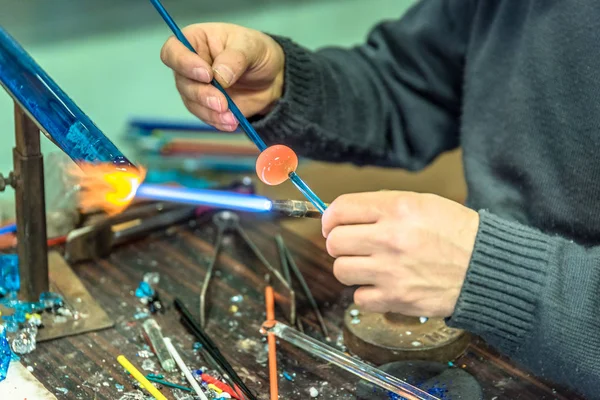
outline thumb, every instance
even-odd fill
[[[225,89],[233,85],[247,70],[256,58],[256,54],[252,54],[243,47],[253,47],[251,46],[231,46],[233,47],[228,47],[215,58],[213,64],[214,77]]]

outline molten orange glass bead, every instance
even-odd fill
[[[290,173],[296,171],[298,164],[298,158],[295,152],[287,146],[281,145],[274,145],[264,150],[259,156],[256,163],[256,172],[261,181],[268,185],[278,185],[286,181]]]

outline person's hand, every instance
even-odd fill
[[[193,24],[182,31],[198,54],[191,53],[176,37],[169,38],[161,50],[161,60],[175,72],[176,85],[185,105],[190,112],[205,122],[223,131],[232,131],[237,128],[238,122],[230,111],[224,95],[210,83],[213,77],[221,84],[246,117],[267,113],[282,95],[284,75],[284,52],[277,42],[264,33],[235,25],[220,23]]]
[[[335,258],[334,274],[341,283],[349,286],[360,285],[354,295],[355,304],[368,311],[381,312],[395,312],[414,317],[447,317],[452,315],[464,281],[471,257],[479,224],[478,213],[459,204],[435,195],[393,191],[378,192],[343,195],[333,201],[323,215],[322,226],[329,254]]]

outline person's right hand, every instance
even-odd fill
[[[282,95],[284,75],[284,52],[277,42],[269,36],[261,32],[235,25],[220,23],[191,24],[182,31],[198,54],[191,53],[176,37],[169,38],[161,50],[161,60],[175,72],[176,86],[188,110],[205,122],[223,131],[234,131],[239,123],[229,110],[225,96],[209,82],[214,78],[222,85],[246,117],[267,113]]]

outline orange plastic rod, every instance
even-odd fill
[[[279,400],[278,387],[278,375],[277,366],[276,343],[276,338],[274,334],[268,333],[268,352],[269,364],[270,390],[271,400]],[[275,307],[274,292],[272,286],[267,286],[265,290],[266,314],[267,320],[271,321],[275,321]]]

